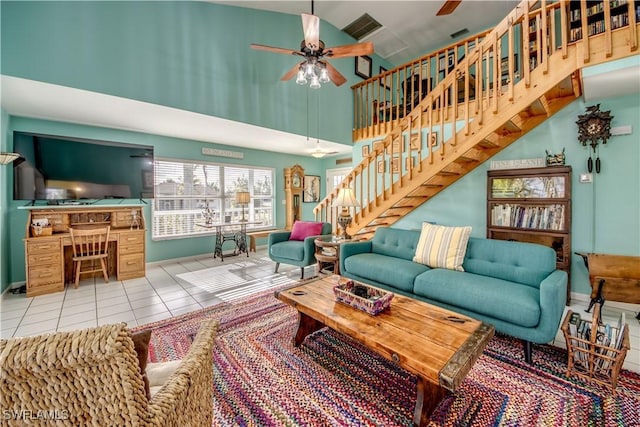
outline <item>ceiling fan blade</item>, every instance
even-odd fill
[[[250,46],[252,49],[266,51],[291,55],[298,55],[303,56],[301,52],[288,49],[269,46],[257,44],[251,44]]]
[[[454,11],[458,6],[461,2],[463,0],[446,0],[443,5],[440,9],[436,14],[436,16],[448,15],[449,14],[453,13]]]
[[[300,64],[297,64],[286,73],[282,76],[280,80],[282,81],[286,81],[291,79],[292,78],[296,75],[298,70],[300,66]]]
[[[347,81],[345,77],[334,67],[328,62],[324,61],[318,61],[325,65],[330,78],[333,83],[337,86],[339,86],[343,84]]]
[[[325,50],[327,56],[334,58],[339,58],[353,56],[357,56],[373,54],[374,50],[373,42],[369,41],[368,42],[356,43],[357,44],[346,45],[329,48]]]
[[[315,51],[319,50],[319,18],[314,15],[302,13],[302,20],[304,36],[305,44],[310,50]]]

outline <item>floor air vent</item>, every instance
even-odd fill
[[[342,30],[357,40],[359,40],[370,34],[383,26],[381,24],[369,15],[365,13],[361,16],[348,25]]]

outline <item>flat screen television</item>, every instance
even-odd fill
[[[72,201],[114,198],[153,198],[153,146],[148,146],[21,132],[15,131],[13,137],[14,146],[13,151],[20,154],[20,158],[13,162],[14,180],[13,200],[41,200]]]

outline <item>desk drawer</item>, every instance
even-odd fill
[[[142,244],[121,244],[119,247],[119,252],[121,255],[130,254],[134,254],[143,253],[144,251],[144,245]]]
[[[28,264],[30,268],[40,266],[46,264],[54,264],[58,265],[61,259],[60,252],[56,251],[57,252],[52,252],[34,253],[36,254],[29,253],[28,258]]]
[[[119,246],[123,247],[135,245],[144,245],[145,239],[144,231],[132,231],[130,232],[120,232],[119,237]]]
[[[27,252],[29,256],[36,254],[50,254],[55,252],[60,253],[60,243],[61,243],[59,238],[47,238],[39,237],[36,242],[31,240],[27,242]]]
[[[145,268],[145,262],[143,253],[138,253],[136,254],[129,254],[123,255],[121,254],[119,262],[119,274],[123,274],[128,275],[127,273],[137,272],[140,271],[144,272]]]
[[[63,287],[64,286],[61,266],[58,264],[50,265],[29,266],[28,273],[28,291],[32,290],[41,286],[45,286],[59,284]]]

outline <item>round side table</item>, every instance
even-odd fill
[[[334,274],[340,274],[339,263],[339,256],[340,244],[344,242],[344,239],[328,235],[330,236],[316,238],[314,242],[316,247],[315,256],[318,262],[319,271],[323,270],[332,265]]]

